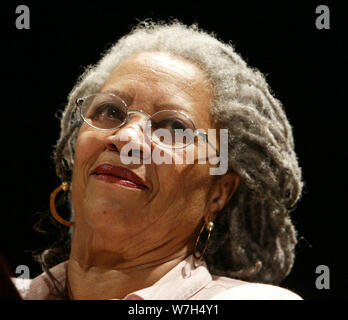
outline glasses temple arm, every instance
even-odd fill
[[[197,132],[196,130],[197,134],[201,136],[201,138],[202,136],[205,142],[207,142],[216,152],[218,157],[220,154],[219,152],[213,144],[209,141],[208,136],[206,133],[202,132],[197,130]]]

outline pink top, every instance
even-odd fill
[[[196,267],[193,262],[193,256],[191,255],[177,265],[152,286],[128,294],[123,300],[225,300],[302,300],[301,297],[290,291],[276,286],[257,283],[251,283],[230,278],[213,275],[209,272],[205,262],[200,262]],[[57,299],[53,294],[53,286],[46,273],[44,273],[33,279],[24,279],[12,278],[12,279],[24,300],[48,300]],[[64,261],[50,270],[57,280],[64,284],[66,278],[68,261]]]

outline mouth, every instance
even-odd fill
[[[92,175],[96,177],[99,180],[124,186],[132,188],[140,189],[145,190],[150,189],[141,178],[129,169],[109,164],[103,164],[98,166],[93,170]]]

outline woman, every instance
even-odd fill
[[[296,234],[288,213],[298,200],[302,189],[301,173],[295,153],[292,131],[280,102],[272,96],[264,78],[257,70],[249,68],[232,47],[193,26],[187,27],[178,22],[163,24],[145,22],[140,24],[113,46],[96,65],[88,68],[71,91],[68,103],[61,120],[61,134],[55,149],[57,173],[64,184],[52,194],[51,207],[54,218],[72,228],[71,249],[69,259],[32,280],[20,291],[24,299],[301,299],[296,294],[276,286],[287,276],[293,265]],[[228,170],[222,174],[211,174],[211,169],[224,162],[221,156],[217,164],[210,160],[210,153],[201,161],[196,147],[203,144],[218,156],[228,151]],[[62,189],[71,196],[72,223],[62,219],[55,209],[55,196]],[[185,156],[193,150],[194,162],[175,161],[179,155]],[[156,129],[175,134],[175,139],[168,141]],[[187,129],[199,134],[176,137],[177,133]],[[217,139],[206,133],[215,128]],[[159,161],[162,156],[174,161],[167,163]],[[219,129],[228,129],[228,141],[224,139],[224,131]]]

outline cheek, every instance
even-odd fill
[[[102,141],[98,135],[90,130],[86,130],[83,126],[81,128],[77,138],[74,158],[73,179],[72,178],[73,189],[81,191],[80,189],[86,185],[86,179],[88,175],[88,172],[92,167],[95,160],[103,149],[104,145]]]
[[[172,164],[161,165],[157,166],[161,184],[167,189],[166,191],[175,193],[180,192],[185,195],[188,195],[206,185],[211,179],[209,172],[210,167],[208,163],[198,163],[199,154],[196,146],[188,153],[185,151],[176,152],[171,155],[172,160]],[[177,163],[178,158],[182,163]]]
[[[98,139],[92,135],[87,131],[83,131],[79,133],[76,143],[76,146],[74,158],[74,170],[76,169],[75,168],[82,165],[90,160],[93,156],[93,154],[97,152],[99,148],[98,145],[101,143],[98,143]]]
[[[77,138],[74,159],[74,171],[76,166],[77,167],[86,165],[95,159],[100,153],[104,148],[104,137],[102,133],[95,130],[91,128],[84,123],[81,127]]]
[[[157,166],[157,171],[160,188],[160,198],[165,199],[173,206],[174,211],[178,214],[183,214],[182,219],[186,222],[196,222],[203,216],[204,210],[208,195],[209,187],[212,182],[212,176],[209,175],[209,167],[204,164],[170,164]]]

